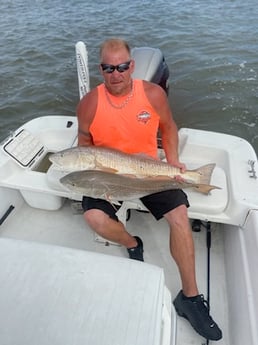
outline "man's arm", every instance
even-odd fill
[[[179,161],[178,152],[178,130],[172,114],[166,94],[162,88],[155,84],[150,83],[146,83],[145,87],[145,91],[148,98],[152,105],[156,110],[160,116],[160,129],[162,141],[162,145],[164,149],[166,156],[167,162],[172,165],[178,167],[184,171],[185,169],[185,165]]]
[[[90,126],[94,117],[96,111],[98,94],[96,88],[95,88],[83,97],[81,101],[79,103],[77,107],[78,129],[78,146],[86,146],[93,145],[92,136],[91,138],[90,130]]]

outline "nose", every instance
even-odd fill
[[[116,70],[114,70],[111,75],[111,81],[116,81],[121,80],[121,73]]]
[[[112,73],[112,75],[120,75],[121,74],[116,68]]]

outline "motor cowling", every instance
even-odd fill
[[[157,84],[161,86],[168,95],[169,87],[169,70],[164,57],[160,49],[156,48],[146,47],[136,47],[131,50],[132,57],[135,61],[135,69],[133,74],[133,78],[146,80]]]

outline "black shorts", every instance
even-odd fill
[[[186,207],[189,207],[189,203],[186,194],[181,190],[168,190],[143,197],[140,199],[145,206],[150,212],[157,220],[161,219],[166,213],[172,210],[181,205],[186,205]],[[117,205],[113,205],[109,202],[105,200],[100,199],[96,199],[89,197],[84,196],[82,201],[82,205],[84,212],[91,209],[97,209],[101,210],[107,214],[113,219],[118,221],[116,213],[119,208]]]

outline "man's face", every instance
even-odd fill
[[[111,70],[108,68],[105,72],[100,65],[100,71],[104,79],[105,84],[109,92],[114,95],[120,96],[127,94],[131,89],[131,75],[134,70],[134,61],[130,57],[129,53],[125,48],[121,48],[118,50],[113,50],[106,48],[102,53],[101,64],[110,65],[116,66],[130,61],[129,68],[120,73],[116,68],[112,73],[106,73]],[[122,71],[124,66],[128,66],[129,65],[122,65]]]

